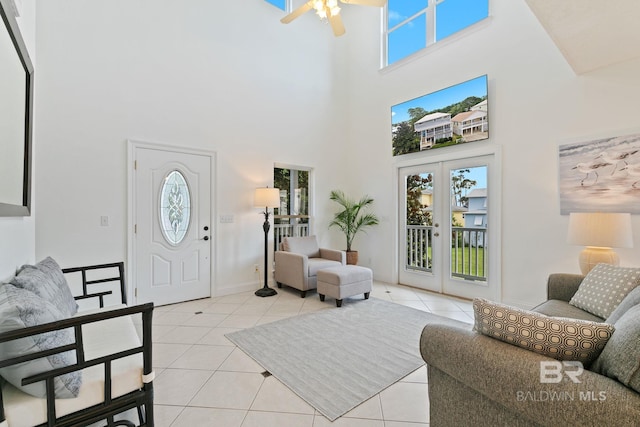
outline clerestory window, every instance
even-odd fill
[[[385,32],[386,47],[385,52],[386,65],[390,65],[434,44],[488,17],[488,6],[489,0],[388,0],[385,15],[386,19]]]
[[[287,0],[265,0],[269,3],[275,6],[284,11],[287,11]]]

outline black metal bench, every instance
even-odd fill
[[[135,408],[137,409],[139,427],[154,426],[153,407],[152,327],[153,302],[131,307],[104,310],[59,321],[11,331],[0,334],[0,343],[62,329],[73,328],[75,339],[73,343],[48,350],[3,360],[0,354],[0,368],[68,351],[75,352],[76,364],[30,376],[22,380],[23,385],[44,381],[46,390],[47,412],[47,422],[37,426],[81,426],[104,420],[107,426],[135,426],[130,421],[114,421],[114,416]],[[83,325],[131,315],[141,317],[142,329],[142,345],[90,360],[85,360]],[[91,405],[73,413],[58,417],[56,413],[53,381],[56,376],[102,364],[104,371],[104,401],[96,405]],[[91,292],[91,288],[98,284],[118,282],[121,302],[126,304],[126,289],[124,275],[124,262],[63,269],[65,275],[80,273],[82,280],[82,294],[74,298],[78,300],[98,298],[100,308],[104,308],[104,297],[112,294],[112,291]],[[115,360],[142,353],[142,388],[117,397],[112,397],[111,368]],[[5,420],[5,411],[2,393],[0,393],[0,424]],[[87,279],[88,272],[107,272],[105,277],[94,279]],[[110,270],[116,271],[115,276],[111,276]]]

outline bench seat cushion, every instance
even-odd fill
[[[85,355],[86,361],[127,349],[140,346],[140,341],[134,324],[130,316],[124,316],[84,325],[83,332]],[[6,418],[10,427],[26,427],[46,423],[46,399],[33,397],[18,390],[9,384],[5,384],[2,388]],[[78,397],[69,399],[56,399],[56,413],[57,417],[63,416],[104,401],[104,365],[98,365],[82,371],[82,384]],[[112,362],[112,397],[117,397],[138,389],[142,388],[142,354],[137,354]]]

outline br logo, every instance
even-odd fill
[[[563,376],[568,377],[573,383],[580,383],[579,377],[584,371],[582,362],[576,361],[540,361],[540,383],[561,383]]]

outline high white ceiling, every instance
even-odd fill
[[[528,5],[551,37],[575,72],[581,74],[613,64],[640,57],[640,0],[526,0]]]

